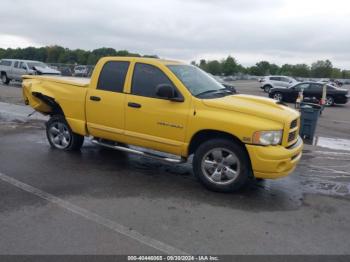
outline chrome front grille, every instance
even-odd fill
[[[297,118],[290,122],[289,127],[289,128],[286,132],[284,140],[285,146],[288,147],[296,143],[298,139],[299,126],[300,120],[299,122],[299,118]]]
[[[290,125],[290,129],[295,129],[293,128],[297,127],[298,123],[298,119],[296,119],[292,121]]]
[[[292,131],[294,132],[289,133],[288,138],[288,143],[289,143],[295,140],[297,136],[297,131]]]

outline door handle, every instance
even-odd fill
[[[95,101],[99,101],[102,99],[100,97],[94,96],[90,96],[90,100]]]
[[[137,108],[141,108],[141,104],[130,102],[128,104],[129,107]]]

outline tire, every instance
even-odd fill
[[[7,77],[6,73],[3,73],[1,76],[2,83],[6,85],[8,85],[10,81],[11,80]]]
[[[276,101],[282,102],[283,100],[283,94],[279,92],[277,92],[273,94],[273,99],[278,100]]]
[[[266,85],[265,87],[264,85],[264,92],[269,93],[269,92],[271,88],[271,86],[270,85]]]
[[[249,158],[246,152],[242,147],[242,146],[232,140],[224,139],[211,139],[200,145],[195,152],[193,160],[193,170],[195,175],[204,186],[210,190],[218,192],[233,192],[245,185],[249,177],[251,168]]]
[[[82,147],[84,140],[84,136],[76,134],[72,131],[64,117],[65,116],[59,115],[53,115],[46,124],[46,132],[47,138],[52,148],[58,149],[66,151],[73,151],[78,150]]]
[[[328,106],[333,106],[334,104],[334,98],[331,96],[327,96],[326,98],[325,105]]]

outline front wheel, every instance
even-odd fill
[[[79,150],[84,142],[84,136],[76,134],[72,131],[64,117],[60,115],[57,115],[50,118],[46,125],[46,132],[48,140],[50,144],[53,148],[68,151]]]
[[[274,99],[280,102],[282,102],[283,98],[283,97],[282,93],[278,92],[276,92],[273,96]]]
[[[221,192],[232,192],[237,190],[243,186],[248,180],[250,172],[249,158],[242,146],[235,142],[227,139],[213,139],[205,142],[199,146],[195,153],[193,160],[193,169],[195,175],[204,186],[211,190]]]

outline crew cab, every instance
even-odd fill
[[[23,75],[31,74],[46,75],[60,75],[60,72],[51,68],[42,62],[29,60],[7,59],[2,59],[0,63],[0,71],[1,79],[3,84],[9,84],[11,80],[15,80],[20,81]]]
[[[194,66],[172,61],[148,58],[122,57],[106,57],[99,60],[90,79],[78,79],[62,77],[24,75],[23,92],[25,103],[42,113],[51,116],[46,125],[46,132],[49,143],[53,148],[63,150],[79,150],[83,144],[84,137],[92,137],[92,143],[177,164],[185,161],[194,154],[192,162],[194,173],[202,184],[212,190],[226,192],[237,190],[252,177],[273,179],[285,176],[292,172],[301,158],[303,143],[298,134],[300,122],[300,114],[295,110],[280,104],[272,99],[239,94],[235,94],[233,90],[225,87],[200,69]]]

